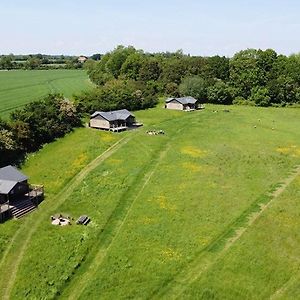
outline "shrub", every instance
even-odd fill
[[[207,98],[207,90],[208,84],[202,77],[198,76],[193,76],[191,77],[186,77],[182,82],[179,87],[180,94],[184,96],[191,96],[197,99],[201,102],[206,102]]]
[[[269,96],[269,92],[267,88],[263,88],[257,87],[251,90],[251,95],[249,99],[250,101],[254,102],[257,106],[261,106],[265,107],[270,105],[271,103],[271,97]]]
[[[16,162],[19,158],[24,156],[28,152],[37,150],[42,144],[50,142],[59,137],[63,136],[77,126],[81,126],[81,120],[74,104],[60,95],[54,94],[52,95],[48,95],[45,99],[27,104],[23,109],[15,111],[11,114],[11,125],[0,120],[0,165],[10,164]]]
[[[222,81],[218,81],[212,86],[208,87],[207,92],[207,94],[208,102],[218,104],[223,104],[227,105],[228,104],[232,104],[232,97],[229,91],[227,84],[226,84]]]

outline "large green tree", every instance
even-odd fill
[[[207,96],[208,102],[218,104],[223,104],[227,105],[232,103],[232,96],[230,92],[230,90],[227,84],[220,80],[217,80],[214,85],[209,86],[207,89]]]
[[[116,79],[120,75],[122,66],[128,57],[132,54],[136,52],[135,48],[131,47],[127,47],[119,46],[116,49],[109,54],[109,57],[106,62],[105,65],[106,72],[111,73]]]
[[[149,57],[151,58],[145,57],[143,61],[142,62],[141,68],[139,70],[139,79],[145,82],[150,81],[156,81],[158,80],[160,76],[162,71],[160,63],[158,59],[154,57]]]
[[[255,103],[256,105],[265,107],[270,105],[271,99],[270,94],[269,96],[269,91],[267,88],[263,87],[254,87],[251,92],[251,96],[249,97],[249,101],[251,101]]]
[[[230,83],[234,87],[236,95],[233,96],[242,96],[247,99],[251,94],[251,90],[256,86],[260,85],[263,79],[263,71],[259,67],[257,61],[258,55],[257,50],[253,49],[249,49],[247,50],[241,51],[234,55],[234,56],[230,61]]]
[[[120,73],[121,74],[125,76],[123,77],[134,80],[138,80],[139,78],[139,73],[141,68],[143,64],[143,54],[139,52],[135,52],[135,53],[130,54],[126,59],[122,65]]]
[[[224,81],[228,81],[229,79],[229,58],[217,56],[207,57],[207,69],[206,71],[207,75],[213,78],[220,79]]]
[[[2,56],[0,59],[0,69],[5,69],[10,70],[14,67],[13,58],[14,58],[13,55],[10,55],[6,56]]]
[[[179,87],[180,94],[183,96],[191,96],[197,99],[202,103],[206,102],[207,98],[207,91],[208,85],[207,81],[203,78],[199,76],[194,76],[190,77],[186,77],[182,82]]]
[[[254,99],[262,99],[263,92],[268,91],[264,101],[256,100],[256,105],[285,105],[290,103],[299,102],[300,72],[300,55],[296,54],[289,56],[279,55],[272,49],[263,50],[249,49],[238,52],[231,58],[219,56],[206,57],[185,55],[182,51],[159,53],[145,53],[132,47],[118,46],[116,49],[102,56],[100,61],[92,61],[87,63],[85,67],[91,80],[98,86],[103,86],[115,79],[141,82],[150,90],[152,95],[156,94],[170,96],[188,95],[193,96],[203,101],[210,101],[218,103],[231,103],[231,99],[245,99],[241,102],[252,104]],[[208,89],[210,96],[208,100]]]
[[[32,57],[28,59],[25,64],[25,68],[28,69],[36,69],[40,67],[42,63],[42,60],[40,58]]]

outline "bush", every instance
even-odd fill
[[[179,87],[180,94],[183,96],[191,96],[197,99],[202,103],[206,102],[207,98],[207,90],[208,84],[202,77],[198,76],[194,76],[192,77],[186,77],[182,82]]]
[[[176,83],[170,82],[172,83],[167,83],[165,86],[165,93],[166,95],[170,95],[174,97],[179,97],[180,95],[180,93],[178,89],[178,85]]]
[[[14,135],[10,128],[5,128],[0,125],[0,167],[1,167],[10,163],[10,162],[15,161],[18,155],[18,149],[16,141],[14,137]]]
[[[227,85],[222,81],[218,81],[212,86],[208,87],[207,92],[207,94],[208,102],[218,104],[226,104],[224,105],[232,104],[232,97],[230,93]]]
[[[59,137],[63,136],[77,126],[81,126],[81,120],[74,104],[60,95],[55,94],[51,95],[48,95],[45,99],[27,104],[23,109],[15,111],[11,114],[11,125],[0,120],[0,165],[11,164],[15,162],[25,155],[28,152],[38,150],[43,143],[48,143]]]
[[[251,95],[249,99],[249,101],[255,102],[254,103],[258,106],[266,107],[271,105],[271,97],[269,96],[269,92],[267,88],[263,88],[258,87],[251,89]]]
[[[64,99],[61,95],[54,94],[52,95],[48,95],[45,99],[27,104],[22,110],[17,110],[11,114],[11,120],[16,124],[22,124],[28,126],[28,138],[30,141],[31,146],[29,149],[25,147],[26,150],[30,151],[38,149],[42,144],[52,142],[55,138],[63,136],[66,133],[71,131],[74,126],[80,126],[80,119],[73,104],[68,100]],[[19,128],[15,126],[15,131]]]
[[[80,111],[84,113],[92,113],[97,110],[106,111],[120,109],[137,110],[152,107],[157,103],[156,88],[154,85],[150,86],[143,83],[130,80],[113,80],[106,83],[104,86],[93,89],[76,96],[76,102]]]
[[[233,100],[232,104],[238,105],[242,105],[255,106],[255,102],[248,100],[244,99],[246,98],[241,97],[237,97]]]

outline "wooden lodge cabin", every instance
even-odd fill
[[[42,200],[43,200],[44,190],[42,186],[33,186],[28,183],[28,177],[20,172],[15,167],[11,166],[7,166],[0,169],[0,222],[3,222],[8,219],[12,217],[19,218],[35,209]]]
[[[191,111],[200,108],[198,100],[192,97],[184,97],[180,98],[168,98],[166,101],[165,108],[170,109],[176,110]]]
[[[123,131],[128,129],[137,127],[142,126],[142,124],[136,122],[135,117],[132,113],[125,109],[121,109],[123,110],[118,110],[114,111],[106,112],[97,111],[91,115],[89,125],[92,128],[107,130],[115,132]]]

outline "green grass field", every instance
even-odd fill
[[[4,71],[0,72],[0,117],[8,118],[10,112],[17,108],[21,107],[27,103],[39,99],[48,93],[53,92],[63,93],[66,97],[70,97],[75,93],[77,93],[84,89],[86,89],[91,85],[85,72],[81,70],[53,70],[27,71],[20,70],[16,71]]]
[[[300,225],[299,210],[300,170],[295,168],[300,165],[300,127],[299,110],[232,106],[229,113],[223,112],[223,106],[207,106],[206,110],[189,113],[164,110],[160,107],[136,113],[137,119],[146,125],[137,130],[117,134],[82,128],[47,146],[29,157],[22,170],[30,176],[32,183],[44,184],[47,195],[37,211],[23,219],[9,221],[1,225],[0,242],[0,264],[1,268],[0,287],[4,299],[128,299],[299,299],[299,256],[300,244],[299,231]],[[50,222],[50,216],[56,213],[68,214],[76,220],[82,214],[90,215],[92,222],[87,226],[54,227]],[[150,136],[145,133],[149,129],[162,129],[167,133],[163,136]]]

